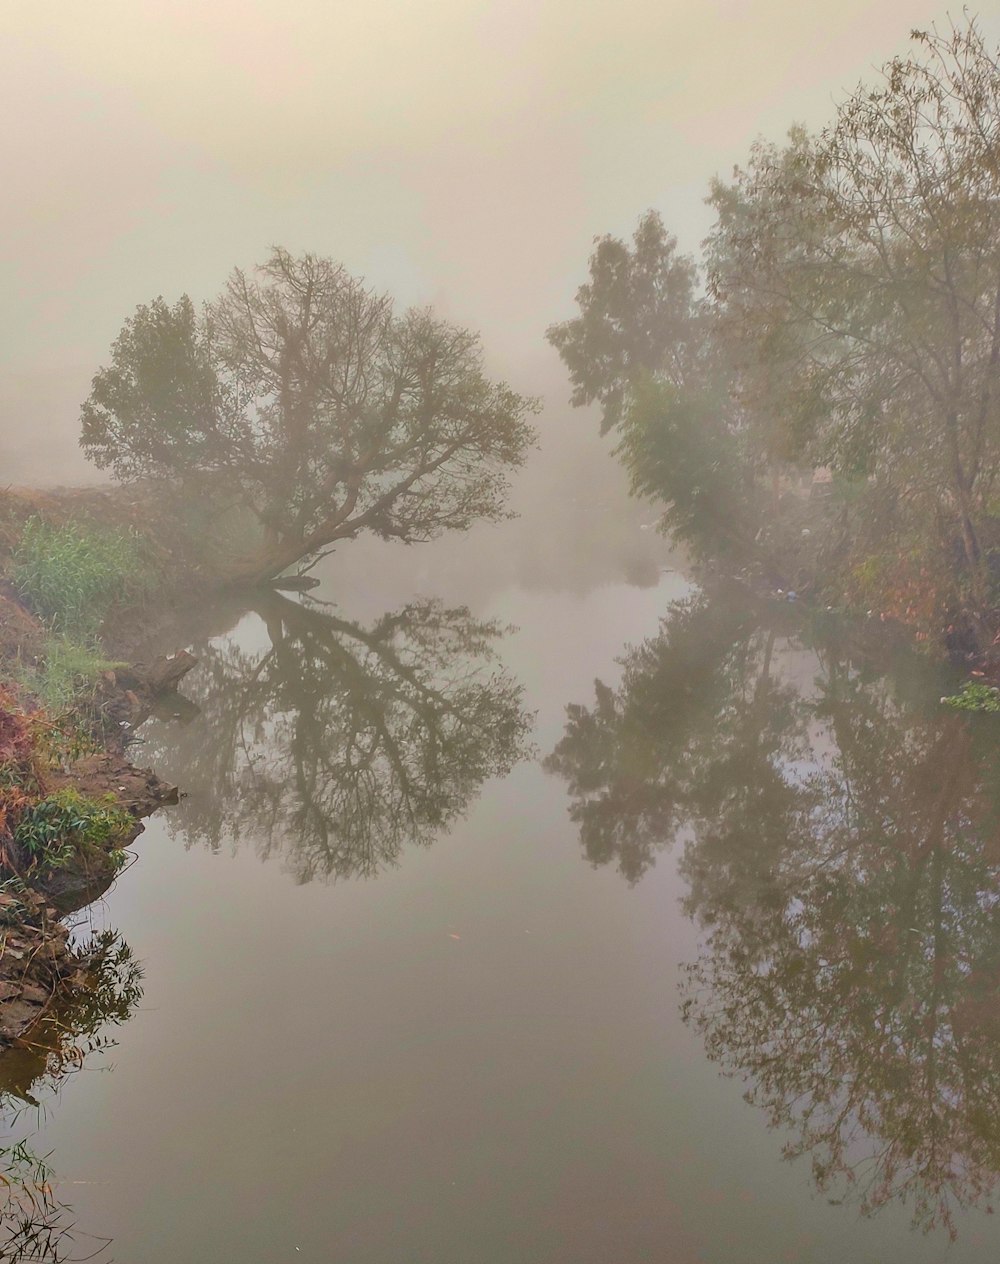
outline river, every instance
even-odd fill
[[[451,1264],[776,1264],[961,1264],[998,1256],[1000,1235],[986,1209],[1000,1158],[1000,1021],[995,997],[1000,971],[1000,772],[990,720],[951,714],[938,703],[948,678],[878,638],[793,608],[693,590],[643,511],[568,497],[563,512],[412,550],[362,540],[323,562],[313,594],[193,613],[186,640],[203,661],[174,709],[145,726],[137,754],[188,794],[146,825],[135,863],[82,919],[79,934],[113,928],[142,968],[141,995],[116,993],[118,1023],[88,1025],[108,1047],[63,1058],[56,1074],[0,1083],[40,1102],[6,1121],[50,1162],[58,1198],[72,1205],[76,1254],[146,1264],[188,1261]]]

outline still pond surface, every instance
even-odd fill
[[[30,1098],[10,1131],[50,1156],[59,1196],[73,1205],[79,1257],[113,1239],[101,1258],[160,1264],[194,1261],[450,1264],[734,1264],[982,1261],[1000,1256],[1000,1233],[987,1211],[1000,1157],[1000,744],[991,722],[950,713],[938,703],[946,683],[928,666],[794,608],[693,591],[638,518],[587,550],[570,531],[559,549],[528,523],[477,539],[406,550],[359,543],[328,561],[310,599],[271,598],[254,610],[211,608],[192,616],[187,638],[202,661],[175,710],[145,727],[140,755],[189,794],[146,826],[135,863],[80,928],[117,931],[143,970],[140,997],[124,956],[109,968],[103,1004],[66,1017],[66,1046],[117,1042],[45,1077],[43,1056],[0,1067],[9,1106]]]

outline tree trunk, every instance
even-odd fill
[[[313,540],[306,541],[285,539],[261,550],[257,553],[239,560],[225,579],[228,587],[251,588],[265,585],[279,576],[284,571],[310,554],[324,547],[325,542]]]
[[[973,485],[961,458],[957,417],[955,411],[950,411],[946,417],[948,441],[951,453],[952,492],[958,509],[963,548],[969,573],[973,599],[976,606],[974,617],[978,624],[989,607],[988,582],[982,552],[973,522],[971,493]]]
[[[144,687],[152,694],[158,694],[175,689],[180,679],[197,665],[198,659],[188,651],[181,649],[173,654],[157,658],[149,668],[144,669],[134,668],[133,670]]]
[[[984,619],[990,607],[989,579],[985,560],[969,510],[968,501],[963,488],[959,504],[959,512],[963,549],[969,574],[971,592],[975,608],[971,613],[979,636],[985,635]]]

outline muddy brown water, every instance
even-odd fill
[[[995,729],[940,708],[943,681],[925,665],[777,605],[764,615],[729,597],[699,598],[635,520],[613,546],[563,567],[551,541],[520,532],[485,565],[477,539],[405,550],[360,543],[324,564],[315,597],[198,612],[188,642],[203,659],[176,708],[145,727],[141,751],[189,796],[148,823],[135,864],[85,917],[81,930],[114,928],[144,969],[143,993],[112,996],[113,1025],[84,1024],[116,1043],[49,1077],[20,1059],[7,1130],[49,1156],[60,1198],[72,1204],[80,1255],[111,1238],[103,1258],[151,1264],[186,1261],[507,1264],[511,1262],[732,1264],[978,1261],[997,1257],[1000,1233],[987,1212],[999,1155],[1000,763]]]

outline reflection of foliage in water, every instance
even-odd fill
[[[1000,1006],[1000,753],[990,718],[969,719],[938,706],[939,687],[910,697],[902,681],[860,666],[847,648],[829,637],[805,638],[784,612],[763,627],[728,604],[697,599],[674,609],[658,636],[627,655],[620,689],[598,685],[594,708],[572,707],[565,735],[547,763],[568,780],[586,854],[596,864],[613,862],[634,882],[675,838],[685,841],[681,869],[690,886],[685,909],[704,931],[702,952],[686,973],[684,1010],[720,1067],[748,1083],[747,1097],[790,1134],[787,1155],[808,1155],[819,1188],[855,1199],[866,1213],[897,1200],[910,1204],[916,1224],[955,1231],[955,1211],[987,1202],[1000,1172]]]
[[[79,951],[88,961],[75,982],[20,1042],[0,1057],[0,1108],[5,1134],[0,1146],[0,1261],[39,1261],[47,1264],[99,1258],[109,1242],[79,1231],[72,1218],[72,1208],[59,1198],[48,1156],[40,1156],[33,1147],[33,1124],[46,1109],[46,1102],[58,1093],[66,1077],[83,1068],[90,1058],[115,1046],[105,1029],[126,1023],[142,996],[141,969],[132,957],[131,949],[114,932],[103,932]]]
[[[373,875],[395,862],[406,843],[426,844],[460,817],[487,777],[505,774],[526,751],[530,720],[521,706],[522,687],[495,664],[495,645],[507,628],[475,619],[466,608],[450,609],[430,600],[411,603],[364,628],[313,602],[300,603],[276,595],[257,607],[270,639],[266,651],[248,654],[231,638],[194,647],[202,665],[190,679],[190,692],[202,714],[181,732],[169,726],[147,736],[156,758],[189,793],[168,819],[172,828],[215,849],[227,838],[254,837],[263,857],[282,850],[297,880]]]

